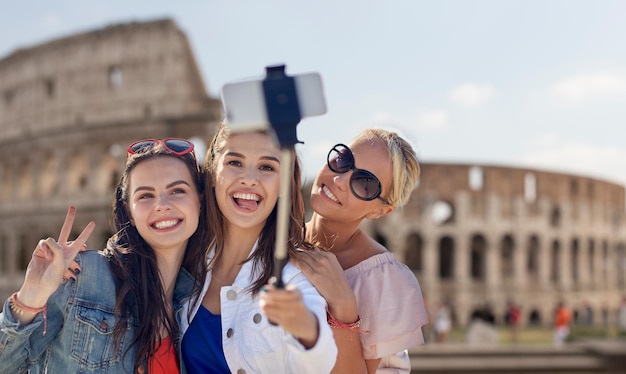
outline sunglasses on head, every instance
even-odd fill
[[[135,142],[128,146],[127,153],[128,155],[139,154],[148,152],[156,146],[160,144],[170,153],[180,157],[191,153],[198,169],[198,166],[194,151],[194,144],[186,139],[172,138],[160,139],[162,140],[151,139],[142,140]]]
[[[356,168],[353,154],[349,147],[343,144],[337,144],[329,151],[327,159],[327,163],[331,171],[340,174],[345,173],[349,171],[353,171],[350,181],[350,188],[355,197],[365,201],[370,201],[375,199],[379,199],[387,205],[391,205],[388,201],[380,196],[382,192],[382,185],[379,179],[372,173],[363,169]]]

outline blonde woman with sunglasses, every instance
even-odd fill
[[[312,187],[310,203],[314,212],[306,227],[306,239],[327,251],[308,251],[298,253],[296,264],[306,275],[328,302],[328,322],[333,329],[339,352],[333,373],[410,373],[410,366],[407,349],[424,342],[421,328],[428,320],[420,287],[413,273],[382,245],[363,232],[359,227],[363,220],[381,218],[407,203],[419,177],[419,165],[415,152],[407,142],[395,133],[380,129],[367,129],[357,136],[350,145],[337,144],[329,152],[326,164],[318,173]]]
[[[185,317],[181,312],[183,303],[194,293],[194,283],[205,271],[201,258],[207,245],[203,190],[204,176],[200,173],[193,151],[193,144],[183,139],[142,140],[129,146],[125,169],[117,188],[112,210],[116,232],[103,251],[80,251],[96,225],[91,221],[74,241],[68,242],[76,212],[71,206],[58,239],[48,238],[40,241],[29,264],[23,286],[6,301],[0,319],[0,373],[43,373],[174,373],[185,372],[179,354],[178,326]],[[63,275],[68,266],[82,271],[80,275],[66,281]]]

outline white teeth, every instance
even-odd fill
[[[172,227],[176,225],[179,221],[177,220],[167,220],[165,221],[160,221],[156,223],[155,224],[154,226],[158,229],[163,229]]]
[[[323,186],[322,189],[325,194],[332,200],[338,203],[339,203],[339,201],[333,193],[325,186]]]
[[[234,193],[233,196],[234,198],[239,199],[246,200],[259,201],[260,199],[258,195],[249,193]]]

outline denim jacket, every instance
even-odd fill
[[[33,373],[128,373],[132,372],[134,355],[136,350],[134,346],[126,353],[134,337],[137,321],[131,318],[125,335],[122,339],[119,349],[115,351],[113,332],[117,322],[114,310],[116,299],[115,284],[109,268],[108,262],[101,252],[91,250],[79,253],[77,260],[82,270],[76,281],[69,281],[52,294],[47,303],[47,333],[43,336],[44,326],[42,312],[29,324],[21,327],[9,307],[9,301],[5,301],[3,311],[0,315],[0,374],[9,373],[23,373],[29,370]],[[175,316],[182,316],[181,309],[183,304],[189,297],[193,284],[192,276],[182,269],[178,275],[174,296]],[[179,340],[176,336],[174,340],[183,371]]]

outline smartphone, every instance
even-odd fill
[[[223,108],[230,127],[241,131],[267,128],[271,127],[266,107],[266,100],[263,87],[263,79],[253,79],[228,83],[223,86],[221,91]],[[327,109],[321,77],[318,73],[306,73],[293,76],[298,104],[301,118],[326,114]]]

